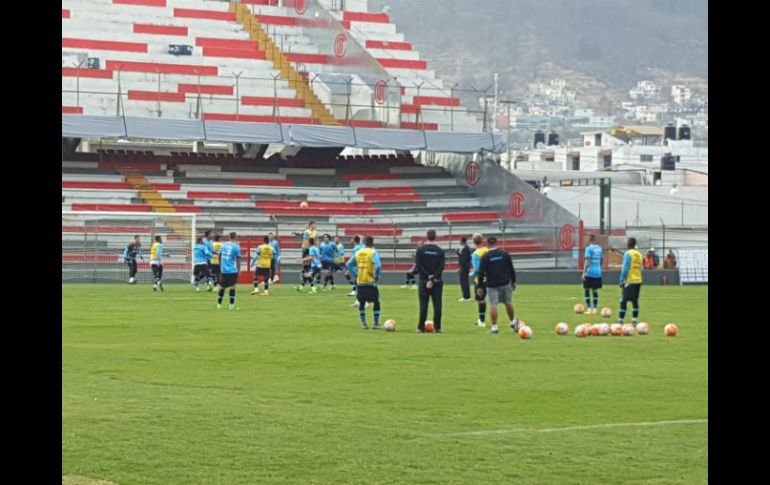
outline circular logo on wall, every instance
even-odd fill
[[[346,50],[347,36],[344,34],[338,34],[335,39],[334,46],[334,50],[336,57],[341,58],[346,54]]]
[[[298,15],[303,15],[307,10],[307,6],[305,0],[294,0],[294,8]]]
[[[584,142],[584,146],[586,147],[590,147],[591,145],[591,141],[587,140]]]
[[[478,163],[471,161],[466,165],[465,172],[466,181],[469,185],[474,186],[478,184],[480,180],[480,167]]]
[[[570,224],[566,224],[561,227],[559,234],[559,238],[562,249],[567,250],[574,248],[574,236],[576,232],[575,227]]]
[[[516,192],[511,195],[509,201],[509,206],[511,215],[516,218],[520,218],[524,216],[525,210],[524,208],[525,196],[521,193]]]
[[[374,90],[374,98],[376,103],[381,105],[385,103],[387,86],[387,81],[381,80],[376,83]]]

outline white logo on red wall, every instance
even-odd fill
[[[570,224],[566,224],[561,227],[559,234],[559,239],[562,249],[567,250],[574,248],[574,236],[576,232],[575,227]]]
[[[469,185],[474,186],[478,184],[480,180],[480,167],[478,163],[471,161],[466,165],[465,172],[466,181]]]
[[[521,193],[516,192],[511,195],[509,201],[509,206],[511,215],[516,218],[521,218],[524,216],[525,210],[524,208],[525,196]]]
[[[305,0],[294,0],[294,8],[298,15],[303,15],[307,10],[307,6]]]
[[[336,57],[341,58],[346,54],[346,50],[347,36],[344,34],[339,34],[335,39],[334,46],[334,50]]]
[[[376,84],[374,90],[374,94],[375,102],[381,105],[385,103],[386,94],[387,86],[387,81],[380,80]]]

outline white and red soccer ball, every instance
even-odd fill
[[[665,324],[664,331],[665,335],[671,337],[678,335],[678,329],[677,325],[670,323],[666,325]]]
[[[531,338],[533,334],[532,330],[529,326],[525,325],[521,325],[518,332],[519,336],[522,340],[526,340]]]
[[[397,323],[394,319],[389,319],[384,322],[384,323],[383,327],[386,332],[395,332],[397,328]]]
[[[557,335],[568,335],[569,331],[569,326],[566,322],[561,322],[556,325],[555,330]]]

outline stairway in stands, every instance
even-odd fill
[[[310,107],[313,119],[318,119],[322,125],[340,125],[340,123],[325,106],[313,91],[309,84],[291,64],[272,39],[267,33],[262,24],[251,12],[246,4],[240,3],[230,3],[230,12],[236,13],[236,20],[242,24],[243,28],[258,45],[264,50],[267,60],[271,61],[275,69],[279,71],[281,77],[289,82],[289,87],[295,90],[298,98],[303,100],[306,107]]]
[[[119,170],[124,179],[146,204],[150,205],[153,212],[164,213],[175,213],[176,210],[171,203],[167,200],[162,195],[137,168],[130,166],[120,167]],[[176,218],[168,217],[163,217],[165,225],[171,228],[174,233],[187,237],[191,234],[192,228],[190,224]]]

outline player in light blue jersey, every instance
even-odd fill
[[[356,296],[356,292],[357,288],[356,281],[357,272],[355,268],[348,266],[346,271],[345,271],[344,275],[347,280],[351,285],[351,292],[346,296]],[[351,241],[352,248],[351,253],[349,260],[354,258],[357,252],[366,247],[362,244],[360,236],[355,236]],[[357,303],[355,303],[350,306],[357,306]]]
[[[211,254],[208,247],[205,243],[202,237],[198,236],[196,239],[196,243],[193,248],[193,263],[194,267],[193,272],[193,286],[196,292],[200,292],[200,282],[209,277],[209,265]],[[209,281],[209,291],[211,291],[211,285]]]
[[[582,275],[585,304],[586,309],[584,313],[588,315],[596,315],[598,306],[598,290],[602,288],[602,266],[604,258],[603,250],[595,241],[595,235],[591,234],[589,237],[589,245],[586,247],[584,255],[584,269]],[[590,300],[592,295],[593,301]]]
[[[331,291],[335,289],[333,274],[338,253],[338,249],[336,244],[331,242],[331,238],[329,234],[324,234],[323,241],[320,245],[319,249],[320,253],[322,267],[322,271],[324,275],[324,285],[323,290],[328,291],[327,287],[330,283]]]
[[[279,273],[280,265],[280,246],[279,242],[275,237],[272,232],[267,234],[270,240],[269,244],[273,247],[274,253],[274,259],[271,268],[271,276],[270,274],[271,283],[277,283],[280,279]]]
[[[234,232],[229,233],[229,241],[223,244],[220,251],[221,281],[220,289],[218,295],[217,309],[221,309],[225,291],[229,289],[230,310],[237,309],[235,304],[236,290],[238,279],[239,268],[241,263],[241,252],[240,247],[236,241],[238,235]]]
[[[212,291],[215,278],[214,277],[214,273],[212,270],[212,263],[211,259],[215,253],[213,245],[212,231],[208,230],[204,232],[203,243],[206,246],[209,253],[209,259],[207,262],[207,272],[206,279],[208,287],[208,291]]]
[[[301,259],[307,265],[309,265],[308,271],[303,272],[301,286],[296,287],[297,291],[302,291],[308,279],[311,283],[311,288],[310,293],[314,294],[317,293],[317,284],[319,281],[322,267],[321,260],[321,254],[319,248],[316,246],[314,238],[308,238],[308,254]]]

